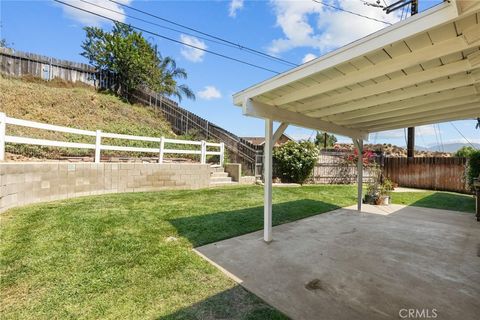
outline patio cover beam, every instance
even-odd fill
[[[420,72],[414,73],[391,80],[385,81],[378,84],[360,88],[341,94],[337,94],[327,98],[320,99],[312,106],[308,106],[301,109],[301,112],[318,109],[370,96],[381,94],[386,92],[404,88],[406,86],[410,86],[414,84],[425,83],[432,80],[451,75],[456,73],[468,71],[471,67],[469,60],[465,59],[453,63],[430,69]]]
[[[280,138],[287,128],[289,124],[285,122],[282,122],[273,135],[272,141],[272,145],[273,147]]]
[[[380,95],[367,97],[362,100],[352,101],[318,110],[307,113],[308,116],[315,117],[323,117],[330,116],[346,112],[355,111],[368,108],[376,105],[389,103],[411,98],[420,97],[424,95],[435,93],[442,91],[473,85],[479,83],[480,79],[478,74],[469,74],[465,75],[459,75],[429,83],[421,84],[406,90],[398,90],[394,92],[387,93]]]
[[[353,130],[349,128],[337,125],[333,123],[310,117],[294,112],[277,108],[273,106],[250,99],[245,99],[243,106],[243,115],[284,122],[316,130],[319,130],[333,133],[349,137],[365,139],[368,137],[368,133],[361,130]]]
[[[450,90],[439,93],[432,94],[424,97],[411,99],[385,105],[380,105],[363,110],[360,110],[339,115],[328,117],[325,120],[330,120],[342,125],[342,124],[357,123],[370,121],[404,114],[404,112],[417,112],[444,108],[471,102],[479,101],[480,97],[476,96],[477,90],[472,85],[454,90]]]

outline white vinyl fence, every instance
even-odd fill
[[[129,135],[103,132],[100,130],[92,131],[60,126],[7,117],[5,113],[0,113],[0,161],[5,160],[5,143],[12,143],[59,147],[87,149],[91,149],[95,150],[95,163],[99,163],[102,149],[103,150],[154,153],[158,154],[159,163],[162,163],[165,154],[188,154],[199,155],[201,164],[206,164],[206,157],[210,155],[218,155],[220,159],[220,166],[224,163],[224,143],[214,143],[203,141],[195,141],[171,139],[163,137],[150,137]],[[47,130],[95,137],[95,144],[68,142],[13,136],[6,135],[6,125],[13,125]],[[159,148],[134,147],[122,146],[102,145],[102,138],[107,138],[153,142],[158,143]],[[181,145],[189,145],[200,146],[200,150],[166,149],[165,142],[176,146]],[[219,151],[207,151],[207,147],[216,149]]]

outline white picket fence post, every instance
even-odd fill
[[[163,135],[160,139],[159,157],[159,162],[160,164],[163,163],[164,147],[164,139]]]
[[[96,130],[96,134],[95,149],[95,163],[100,163],[101,144],[101,137],[102,131],[100,130]]]
[[[224,162],[224,156],[225,146],[223,142],[221,143],[220,144],[220,166],[223,166]]]
[[[201,143],[201,164],[205,164],[206,162],[206,141],[202,140]]]
[[[1,114],[0,112],[0,161],[4,161],[5,159],[5,142],[6,122],[6,114],[2,112]]]

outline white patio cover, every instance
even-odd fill
[[[271,146],[277,136],[290,124],[351,137],[360,150],[369,133],[387,130],[480,117],[480,1],[452,0],[442,3],[432,8],[279,75],[237,93],[233,95],[234,104],[243,108],[243,115],[266,119],[265,170],[265,179],[271,177]],[[266,181],[265,186],[266,190],[266,229],[271,218],[271,184]],[[284,123],[273,136],[272,120]],[[361,209],[361,188],[359,188],[359,209]],[[264,240],[271,241],[271,235]]]

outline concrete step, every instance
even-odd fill
[[[226,172],[212,172],[211,175],[211,177],[228,177],[228,173]]]
[[[210,167],[211,169],[212,174],[214,172],[224,172],[224,167],[222,166],[217,165],[213,165]]]
[[[237,182],[231,181],[229,182],[210,182],[210,186],[223,186],[236,185],[239,183]]]
[[[211,177],[210,179],[210,183],[217,183],[228,182],[232,182],[232,178],[230,177]]]

